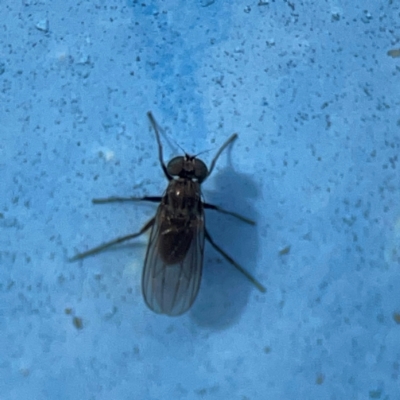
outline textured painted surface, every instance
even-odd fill
[[[398,399],[400,366],[400,171],[400,122],[399,5],[396,1],[328,2],[220,1],[63,1],[3,0],[0,4],[1,19],[0,38],[0,383],[1,399],[308,399]],[[235,131],[240,138],[220,160],[214,175],[203,187],[206,200],[257,219],[257,228],[248,227],[229,217],[207,213],[208,227],[216,241],[268,287],[267,294],[261,295],[211,249],[206,250],[204,277],[198,300],[188,314],[176,319],[158,316],[146,309],[140,294],[140,278],[147,237],[72,265],[66,257],[114,237],[136,231],[155,211],[152,205],[133,204],[92,206],[91,197],[161,194],[166,184],[157,161],[156,144],[145,114],[150,109],[164,129],[165,157],[182,153],[177,144],[192,153],[211,150],[200,157],[209,162],[219,145]]]

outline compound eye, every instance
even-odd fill
[[[208,169],[206,165],[202,160],[198,159],[194,159],[194,175],[196,179],[200,182],[204,181],[208,175]]]
[[[176,156],[178,157],[175,157],[168,162],[167,168],[167,172],[172,176],[179,176],[182,172],[184,168],[184,157],[180,156]]]

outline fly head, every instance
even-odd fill
[[[177,156],[170,160],[167,166],[167,172],[172,176],[188,179],[196,179],[200,183],[206,179],[208,175],[208,169],[206,165],[203,161],[199,159],[194,156],[190,156],[186,154],[185,156]]]

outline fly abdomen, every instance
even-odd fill
[[[179,226],[175,223],[169,227],[167,225],[164,231],[162,226],[161,229],[161,233],[159,239],[159,251],[160,255],[164,262],[168,265],[175,264],[181,262],[185,258],[193,239],[193,229],[189,226]]]

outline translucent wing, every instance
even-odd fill
[[[202,273],[204,242],[204,216],[203,212],[197,216],[173,223],[162,217],[162,204],[158,209],[154,225],[153,225],[148,246],[142,278],[142,292],[148,307],[157,313],[175,316],[182,314],[190,308],[196,297],[199,289]]]

